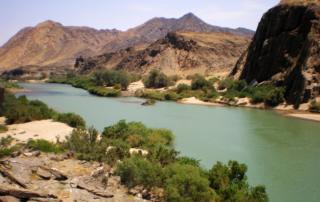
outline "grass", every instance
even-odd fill
[[[42,140],[32,140],[28,141],[27,146],[29,148],[34,150],[38,150],[47,153],[60,153],[64,151],[64,149],[58,144],[53,143],[46,140],[40,139]]]

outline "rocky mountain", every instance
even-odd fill
[[[28,27],[21,30],[0,48],[0,69],[8,69],[23,66],[41,66],[50,67],[57,66],[72,67],[74,59],[80,55],[86,57],[108,52],[112,52],[134,46],[149,44],[161,38],[165,37],[166,33],[177,31],[210,32],[232,33],[236,35],[249,37],[253,35],[252,31],[242,28],[235,29],[225,28],[210,25],[204,22],[193,14],[189,13],[178,19],[155,18],[139,26],[123,32],[116,30],[98,30],[86,27],[80,27],[64,26],[59,23],[51,21],[46,21],[34,27]]]
[[[79,57],[76,61],[75,67],[79,72],[84,72],[99,68],[110,69],[120,69],[143,74],[153,69],[159,69],[168,75],[172,75],[176,74],[184,76],[196,73],[205,74],[230,71],[241,54],[241,53],[245,51],[250,41],[250,38],[243,36],[236,35],[228,33],[214,32],[204,32],[200,33],[196,32],[178,32],[174,33],[170,32],[163,38],[156,41],[145,48],[131,48],[123,49],[117,52],[107,53],[94,57],[87,58]]]
[[[230,74],[236,77],[245,80],[250,83],[256,81],[259,83],[264,82],[273,82],[280,86],[284,86],[286,90],[285,96],[288,103],[293,104],[297,107],[301,104],[319,96],[320,92],[320,7],[319,3],[311,3],[317,1],[297,1],[288,0],[269,10],[262,18],[252,42],[248,50],[239,60],[236,66]]]

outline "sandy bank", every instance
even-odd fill
[[[16,124],[8,125],[8,131],[4,133],[0,133],[0,137],[11,136],[16,139],[22,142],[25,142],[29,140],[27,139],[44,139],[50,141],[56,141],[58,136],[59,140],[64,140],[66,136],[67,136],[72,132],[73,128],[63,123],[57,122],[55,122],[51,120],[42,120],[40,121],[34,121],[26,123],[20,124]]]
[[[292,117],[302,119],[315,121],[320,122],[320,114],[315,113],[311,113],[303,112],[295,111],[297,112],[288,112],[283,114],[290,117]]]
[[[194,97],[189,97],[191,98],[185,98],[181,100],[178,101],[178,103],[187,104],[201,105],[214,106],[224,106],[224,105],[216,103],[208,102],[201,101],[201,100]]]

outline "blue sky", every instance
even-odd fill
[[[155,1],[151,0],[77,0],[1,0],[0,5],[0,46],[4,43],[20,29],[27,26],[33,26],[45,20],[49,19],[60,22],[65,25],[88,26],[99,29],[114,28],[124,30],[138,25],[154,17],[179,17],[186,13],[191,12],[210,24],[234,28],[239,27],[245,27],[255,30],[258,23],[263,13],[277,4],[280,0],[159,0]]]

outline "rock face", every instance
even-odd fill
[[[78,201],[89,202],[111,202],[116,201],[122,202],[133,201],[131,202],[150,201],[129,194],[127,188],[121,185],[120,181],[120,177],[111,174],[111,168],[106,164],[101,164],[97,162],[89,162],[81,161],[71,158],[67,155],[63,154],[59,155],[41,153],[39,156],[31,156],[19,155],[0,160],[0,201],[34,201],[57,202],[61,201],[68,202]]]
[[[239,79],[243,79],[250,83],[254,81],[261,82],[270,81],[286,88],[285,98],[289,104],[293,104],[297,107],[302,103],[314,98],[320,94],[320,8],[319,4],[309,4],[305,5],[293,4],[294,5],[287,4],[277,6],[269,10],[262,18],[252,42],[248,50],[241,56],[231,74]]]
[[[75,66],[78,71],[83,72],[89,71],[96,68],[114,69],[125,70],[143,74],[148,72],[153,69],[159,69],[169,75],[177,74],[182,76],[197,73],[203,74],[219,72],[227,72],[234,66],[236,61],[243,51],[245,51],[250,41],[250,38],[227,33],[212,32],[210,33],[183,32],[179,32],[175,33],[169,33],[162,39],[156,41],[145,48],[130,48],[112,53],[103,54],[96,57],[87,58],[79,57],[76,61]]]
[[[253,33],[252,31],[242,28],[235,29],[225,28],[210,25],[204,22],[193,14],[189,13],[177,19],[155,18],[139,26],[123,32],[116,30],[98,30],[87,27],[64,26],[59,23],[51,21],[46,21],[34,27],[28,27],[21,30],[0,48],[0,70],[7,69],[11,69],[22,66],[37,66],[49,68],[55,67],[59,68],[64,67],[72,67],[75,59],[80,56],[91,56],[101,54],[107,52],[112,52],[138,45],[149,44],[163,37],[169,32],[178,31],[209,32],[215,32],[232,33],[238,35],[251,37]]]

